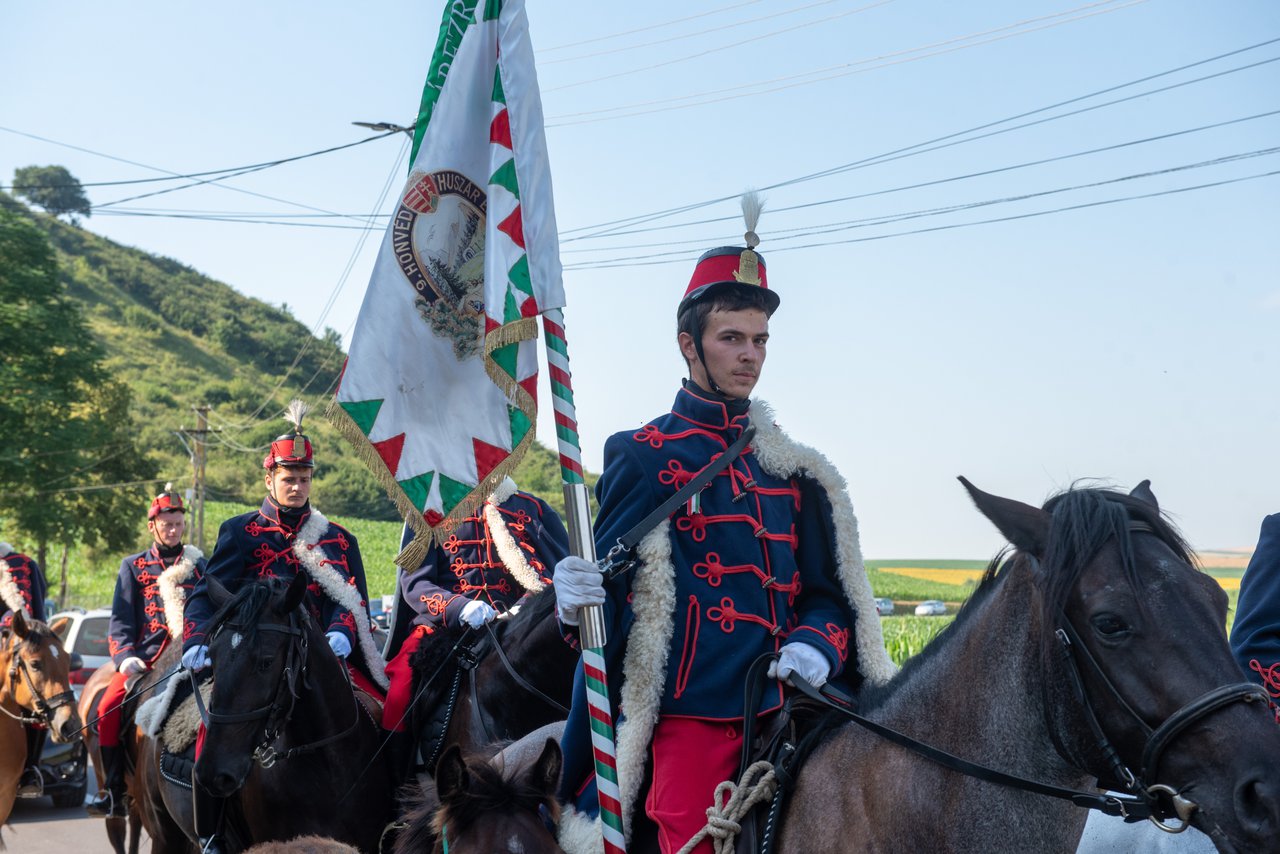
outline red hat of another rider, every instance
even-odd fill
[[[760,242],[755,230],[764,203],[755,191],[749,191],[742,196],[742,207],[747,230],[745,236],[746,247],[725,246],[709,250],[700,257],[677,311],[677,318],[691,305],[699,300],[727,289],[757,288],[765,294],[766,313],[771,316],[780,304],[780,297],[768,288],[765,262],[762,256],[753,250]]]
[[[287,407],[284,414],[285,419],[293,425],[293,431],[282,434],[273,441],[263,461],[263,468],[271,470],[278,466],[314,468],[313,449],[311,442],[301,431],[303,417],[309,412],[309,406],[303,401],[295,399]]]
[[[164,490],[151,501],[147,516],[149,521],[155,519],[160,513],[173,511],[185,513],[185,507],[181,496],[173,491],[173,482],[166,482]]]

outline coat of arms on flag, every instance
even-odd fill
[[[447,5],[419,111],[410,174],[382,244],[359,315],[331,415],[381,481],[418,536],[397,561],[415,567],[439,528],[472,512],[515,465],[533,439],[536,406],[538,314],[564,305],[549,167],[531,45],[522,0],[454,0]]]

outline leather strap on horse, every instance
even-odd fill
[[[517,672],[506,655],[491,623],[485,623],[494,650],[507,672],[523,689],[537,697],[550,706],[568,716],[570,710],[558,701],[544,693]]]
[[[957,772],[991,783],[1069,801],[1078,806],[1134,821],[1151,818],[1154,806],[1138,796],[1088,792],[1042,783],[982,766],[920,741],[861,715],[845,704],[834,700],[793,673],[790,678],[799,692],[849,718],[863,727],[887,740],[913,751],[934,762]]]
[[[695,475],[683,486],[619,538],[599,565],[607,581],[631,568],[635,549],[643,538],[660,523],[669,517],[682,504],[709,484],[736,459],[742,454],[756,433],[756,427],[749,423],[737,439]]]

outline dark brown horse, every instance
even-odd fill
[[[430,717],[447,717],[449,722],[443,739],[423,745],[422,756],[431,769],[447,745],[457,744],[469,753],[518,738],[549,723],[565,719],[571,696],[574,669],[578,654],[562,637],[554,613],[554,592],[547,588],[527,598],[517,611],[481,630],[445,627],[429,637],[412,659],[416,700],[412,711],[414,731],[423,732]]]
[[[60,640],[45,623],[25,617],[23,611],[16,611],[10,626],[0,633],[0,712],[0,826],[7,821],[15,800],[17,788],[27,755],[25,724],[34,723],[46,727],[55,741],[64,743],[77,738],[81,725],[69,679],[70,658]]]
[[[559,746],[555,739],[547,739],[536,759],[503,769],[495,761],[482,757],[465,758],[457,744],[446,748],[436,768],[433,784],[428,784],[405,817],[407,826],[396,841],[395,854],[417,854],[428,851],[439,854],[493,854],[497,852],[519,852],[523,854],[564,854],[554,838],[554,828],[559,817],[559,806],[555,796],[562,762]]]
[[[229,838],[243,830],[243,843],[290,839],[303,834],[317,834],[352,844],[364,851],[376,851],[385,825],[393,819],[394,801],[385,757],[377,751],[382,740],[379,724],[356,697],[345,663],[332,654],[323,632],[302,606],[308,578],[301,572],[287,588],[275,581],[249,583],[233,595],[209,578],[210,598],[219,610],[211,622],[209,647],[213,665],[213,688],[208,707],[205,739],[194,769],[195,784],[232,803]]]
[[[1265,698],[1243,680],[1226,642],[1227,597],[1213,579],[1197,570],[1182,539],[1162,516],[1145,481],[1129,495],[1101,489],[1073,489],[1051,499],[1042,509],[984,493],[964,482],[977,506],[1013,544],[1006,560],[996,560],[954,622],[887,685],[859,699],[866,717],[972,762],[1042,784],[1095,793],[1097,783],[1130,792],[1135,802],[1154,805],[1157,817],[1172,828],[1188,820],[1225,852],[1280,852],[1280,730]],[[940,766],[853,723],[845,723],[819,746],[804,767],[784,818],[780,852],[904,851],[1073,852],[1087,814],[1068,800],[983,781]]]
[[[101,698],[116,671],[115,663],[108,661],[95,670],[83,687],[78,706],[80,716],[87,724],[81,735],[95,772],[96,780],[100,791],[105,784],[105,772],[100,751],[96,721]],[[107,838],[115,854],[138,854],[142,827],[141,818],[134,799],[129,798],[127,817],[108,817],[104,819]],[[121,726],[122,747],[132,760],[136,755],[136,748],[130,726]],[[126,773],[126,784],[132,787],[132,773]]]

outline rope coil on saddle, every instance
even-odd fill
[[[690,854],[705,838],[712,841],[714,854],[733,854],[736,839],[741,830],[741,822],[758,805],[772,800],[778,787],[773,763],[767,760],[760,760],[748,767],[738,782],[724,781],[717,785],[713,798],[713,806],[706,808],[707,824],[679,850],[678,854]]]

